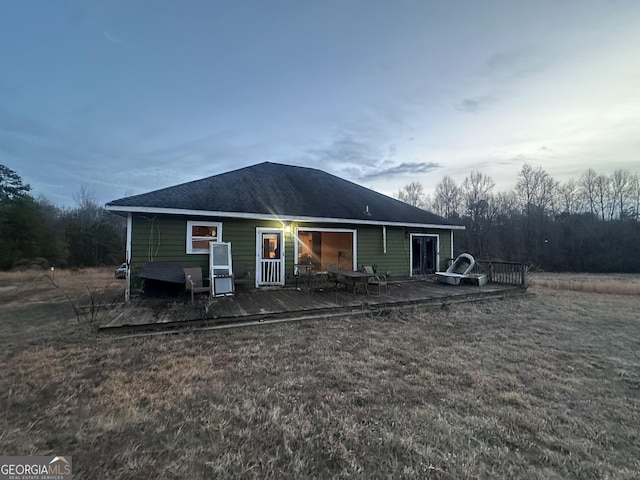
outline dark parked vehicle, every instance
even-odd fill
[[[118,278],[126,278],[127,272],[127,264],[123,262],[120,266],[115,269],[115,277]]]

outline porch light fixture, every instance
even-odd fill
[[[291,231],[291,222],[287,221],[284,221],[283,223],[284,229],[286,233],[290,233]]]

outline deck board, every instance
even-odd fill
[[[464,285],[453,286],[436,283],[434,279],[390,282],[387,293],[377,294],[377,290],[368,295],[363,293],[354,294],[343,289],[325,288],[314,290],[289,288],[239,291],[233,296],[211,298],[205,295],[198,296],[195,304],[191,304],[188,298],[165,300],[140,299],[129,304],[115,320],[98,328],[103,331],[112,331],[204,325],[254,321],[261,319],[291,318],[298,316],[347,314],[354,311],[367,311],[408,307],[408,306],[451,303],[461,301],[479,301],[499,295],[524,293],[519,287],[488,284],[482,286]]]

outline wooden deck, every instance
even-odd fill
[[[524,289],[512,286],[489,284],[482,286],[463,285],[453,286],[437,283],[432,276],[424,279],[390,282],[388,292],[377,295],[377,287],[368,294],[347,292],[342,288],[327,287],[311,290],[304,288],[281,288],[239,291],[233,296],[211,298],[202,294],[193,305],[187,297],[175,299],[140,299],[128,304],[120,315],[109,323],[98,327],[102,332],[121,333],[138,330],[177,329],[243,325],[371,313],[389,310],[411,308],[426,308],[456,303],[482,300],[526,293]]]

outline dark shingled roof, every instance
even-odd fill
[[[409,224],[451,225],[444,218],[317,169],[266,162],[202,179],[134,196],[123,198],[107,203],[107,209],[115,211],[135,211],[139,208],[170,209],[212,212],[221,212],[296,218],[300,217],[329,218],[370,223],[379,223],[383,222]]]

